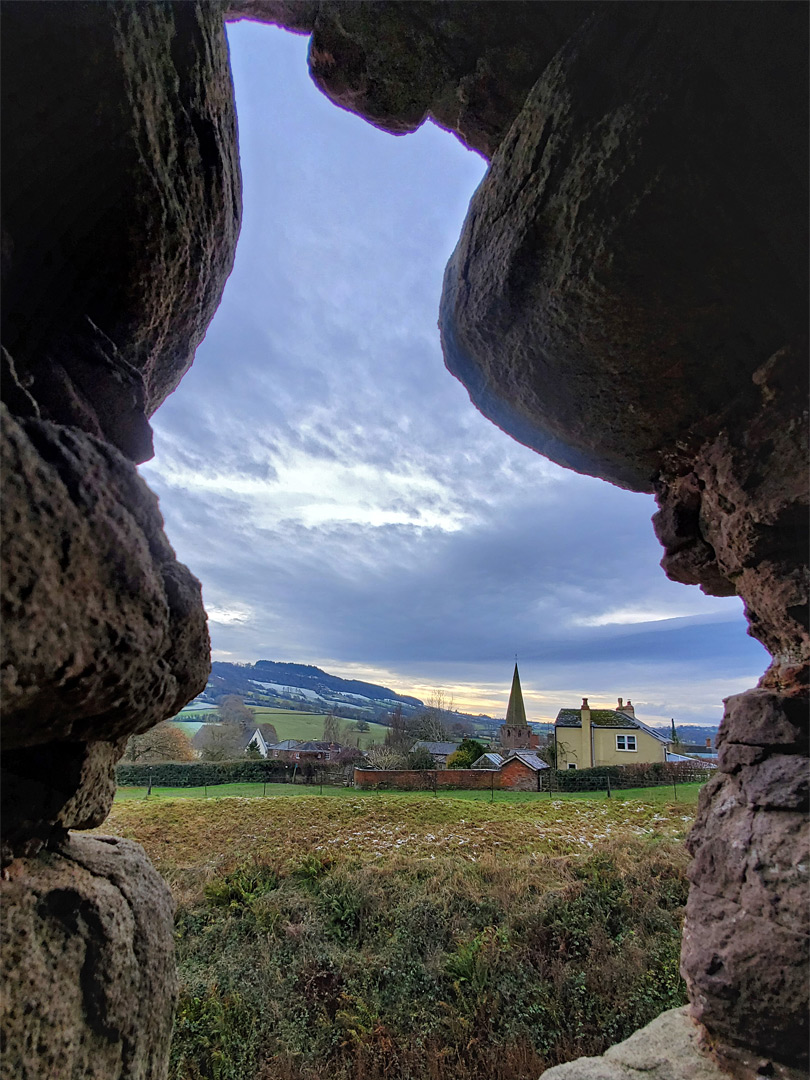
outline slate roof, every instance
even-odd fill
[[[433,742],[422,740],[417,740],[413,745],[412,749],[417,747],[425,749],[433,755],[448,756],[458,750],[459,744],[452,742]]]
[[[592,726],[607,728],[642,730],[664,744],[670,743],[670,739],[666,736],[626,713],[610,709],[590,709]],[[570,728],[581,728],[581,709],[560,709],[555,722],[555,727]]]
[[[499,768],[503,760],[500,754],[493,752],[486,752],[479,757],[472,765],[473,768]]]
[[[501,768],[506,768],[513,759],[517,759],[534,771],[538,772],[543,769],[548,769],[549,765],[539,757],[539,755],[528,750],[519,750],[510,753],[508,757],[502,762]]]
[[[275,744],[270,745],[268,748],[272,750],[287,751],[293,750],[299,748],[299,743],[295,740],[287,739]]]

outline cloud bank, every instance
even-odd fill
[[[436,322],[442,275],[485,163],[430,124],[414,135],[396,139],[331,106],[307,79],[303,39],[263,26],[243,22],[229,27],[239,115],[245,211],[235,270],[191,372],[154,418],[157,457],[141,470],[158,495],[175,549],[202,581],[216,658],[239,660],[281,659],[320,664],[335,673],[375,678],[406,692],[426,695],[434,685],[450,689],[460,706],[502,714],[517,651],[532,718],[549,717],[587,693],[593,702],[631,696],[647,719],[719,720],[722,696],[751,686],[768,661],[763,649],[746,636],[740,601],[712,598],[665,580],[650,522],[653,500],[565,471],[512,441],[477,413],[464,390],[443,368]]]

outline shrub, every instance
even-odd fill
[[[116,781],[119,786],[147,786],[150,781],[154,787],[197,787],[207,785],[211,786],[233,783],[273,783],[286,782],[293,776],[293,765],[276,759],[243,760],[224,762],[204,762],[155,764],[151,766],[120,763],[116,768]],[[342,765],[329,763],[316,768],[316,782],[323,777],[323,783],[341,784],[343,776]]]
[[[486,747],[476,740],[465,738],[460,744],[458,749],[447,758],[447,767],[453,769],[462,769],[471,768],[474,762],[478,760],[486,751]]]
[[[599,766],[586,769],[549,770],[543,777],[544,790],[551,783],[552,789],[563,792],[584,791],[605,791],[610,777],[610,786],[615,789],[701,782],[710,779],[714,770],[695,764],[680,762]]]
[[[421,746],[417,746],[407,755],[406,768],[410,770],[421,771],[428,771],[436,769],[436,763],[434,757],[426,747]]]

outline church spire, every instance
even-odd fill
[[[517,663],[515,663],[514,673],[506,717],[505,725],[525,727],[527,723],[525,709],[520,682]]]

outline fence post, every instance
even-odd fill
[[[319,778],[320,782],[319,793],[321,796],[323,793],[323,771],[319,769]]]
[[[147,797],[151,795],[152,791],[152,770],[150,765],[148,771],[148,784]]]
[[[263,797],[266,796],[266,782],[267,781],[263,782]]]
[[[207,784],[205,784],[204,787],[204,796],[207,800]]]
[[[673,785],[675,802],[677,802],[677,783],[675,778],[673,775]]]
[[[611,799],[611,792],[610,775],[608,772],[607,777],[607,797]]]
[[[494,803],[494,770],[491,774],[491,802]]]

